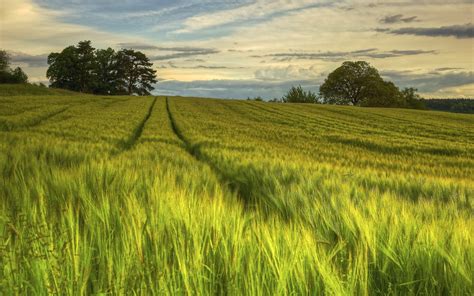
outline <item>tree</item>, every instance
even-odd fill
[[[419,95],[416,93],[418,90],[414,88],[405,88],[401,91],[401,95],[402,99],[406,105],[407,108],[422,109],[426,109],[426,107],[424,103],[424,99]]]
[[[367,91],[366,98],[361,101],[359,105],[366,107],[403,107],[404,103],[402,102],[402,98],[399,90],[393,82],[381,80],[371,86]]]
[[[17,67],[11,72],[12,74],[13,79],[15,82],[16,83],[27,83],[28,81],[28,77],[24,71],[19,67]]]
[[[293,86],[288,92],[284,97],[283,95],[282,101],[286,103],[316,103],[318,102],[316,94],[310,91],[305,92],[301,86],[300,84],[298,87]]]
[[[79,81],[78,66],[78,60],[76,48],[74,46],[70,46],[63,49],[61,53],[51,53],[48,57],[48,63],[49,67],[46,74],[47,77],[50,81],[50,87],[55,88],[61,88],[76,91],[80,91]]]
[[[94,84],[93,71],[95,61],[94,50],[95,50],[91,45],[91,41],[80,41],[77,46],[75,53],[77,56],[77,67],[79,88],[81,92],[90,92]]]
[[[1,72],[5,72],[9,70],[10,62],[10,58],[8,54],[5,50],[0,50],[0,70]]]
[[[402,91],[392,82],[383,80],[378,71],[368,63],[363,61],[356,62],[345,62],[338,68],[331,73],[320,88],[320,95],[323,99],[323,103],[334,104],[340,104],[370,107],[387,107],[412,108],[423,109],[423,104],[420,96],[416,94],[417,89],[411,88],[407,88]]]
[[[346,104],[359,105],[361,101],[372,97],[375,95],[373,89],[374,87],[383,82],[383,80],[376,69],[370,66],[367,62],[361,61],[355,62],[344,62],[341,66],[331,73],[320,88],[320,94],[324,99],[324,103],[335,104]]]
[[[146,55],[138,51],[135,51],[131,49],[123,49],[117,53],[118,73],[122,83],[125,85],[127,94],[149,95],[151,90],[153,90],[152,84],[156,83],[156,71],[152,69],[153,63],[151,63]]]
[[[10,83],[15,84],[24,83],[28,83],[28,77],[24,71],[19,67],[18,67],[13,70],[10,67],[10,57],[6,51],[4,50],[0,50],[0,83]]]
[[[101,49],[95,51],[95,61],[93,70],[93,74],[95,79],[94,89],[94,93],[103,94],[121,94],[125,93],[125,87],[123,82],[119,76],[119,70],[117,56],[116,52],[113,49],[109,48],[105,50]]]
[[[91,92],[94,85],[93,69],[95,60],[94,49],[91,45],[91,41],[80,41],[77,46],[70,46],[66,48],[60,53],[51,53],[48,57],[48,63],[49,67],[47,71],[47,77],[50,79],[51,87],[58,88],[63,88],[75,91],[84,92]]]

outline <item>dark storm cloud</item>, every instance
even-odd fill
[[[377,29],[378,32],[384,32],[396,35],[414,35],[418,36],[441,37],[455,37],[459,39],[474,38],[474,25],[471,23],[467,23],[469,24],[459,25],[445,26],[433,28],[426,28],[410,27],[391,30],[392,29]]]

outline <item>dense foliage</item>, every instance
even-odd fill
[[[288,93],[283,96],[282,101],[282,102],[287,103],[317,103],[318,101],[316,94],[310,91],[304,91],[300,84],[297,88],[293,86],[288,92]]]
[[[150,91],[154,89],[152,85],[157,82],[156,77],[156,72],[152,67],[153,65],[147,57],[143,53],[129,49],[123,49],[117,52],[111,48],[105,49],[97,49],[93,48],[90,41],[80,41],[77,46],[70,46],[66,48],[60,53],[51,53],[48,57],[48,61],[49,67],[47,71],[47,77],[50,79],[51,87],[71,90],[86,93],[118,95],[123,94],[149,95]]]
[[[28,77],[24,71],[19,67],[14,68],[16,69],[10,69],[10,58],[8,54],[5,50],[0,50],[0,84],[23,84],[28,82]]]
[[[474,119],[469,115],[410,110],[369,109],[311,104],[266,104],[248,101],[165,98],[100,97],[87,95],[0,97],[0,193],[0,294],[5,295],[300,295],[473,295],[474,254],[473,231]]]
[[[428,99],[424,101],[424,105],[425,103],[426,108],[433,110],[453,112],[460,113],[465,113],[474,114],[474,99]]]
[[[416,93],[416,89],[412,88],[407,88],[401,91],[392,82],[383,80],[379,73],[376,69],[366,62],[362,61],[353,62],[347,61],[342,64],[339,68],[330,73],[325,81],[320,87],[320,96],[325,104],[350,105],[372,107],[389,107],[408,108],[423,109],[423,104],[420,97]]]

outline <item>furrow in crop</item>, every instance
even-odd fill
[[[141,136],[144,128],[151,115],[156,102],[157,101],[157,97],[155,97],[147,113],[143,119],[137,127],[132,134],[129,139],[124,142],[120,143],[120,148],[121,152],[129,150],[133,147]]]
[[[169,106],[169,98],[166,98],[166,107],[171,125],[173,131],[183,144],[186,151],[194,158],[198,161],[209,166],[221,184],[223,189],[226,189],[237,196],[243,203],[246,209],[255,205],[255,198],[252,188],[250,188],[245,184],[234,179],[228,174],[213,163],[205,154],[201,153],[201,144],[194,144],[189,141],[178,128],[175,120]]]

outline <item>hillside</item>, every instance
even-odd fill
[[[150,294],[154,292],[168,294],[238,294],[259,295],[318,294],[353,295],[381,294],[472,295],[474,266],[473,220],[474,184],[474,116],[441,112],[298,104],[283,104],[211,99],[134,97],[102,97],[85,95],[15,96],[0,92],[0,193],[0,292],[82,294]]]
[[[31,95],[38,96],[49,96],[53,95],[58,96],[63,95],[71,96],[80,94],[70,91],[61,89],[57,89],[49,88],[31,84],[0,84],[0,96],[33,96]]]

